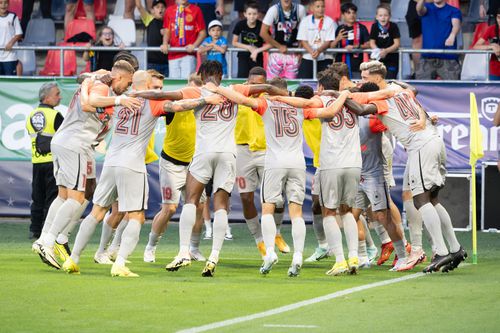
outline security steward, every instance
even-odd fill
[[[50,82],[42,85],[39,91],[39,106],[33,110],[27,119],[26,124],[27,131],[31,138],[32,156],[33,171],[32,178],[32,195],[31,214],[30,239],[38,239],[40,235],[48,210],[52,201],[56,198],[58,191],[55,180],[53,170],[53,160],[50,147],[51,140],[53,136],[62,123],[64,118],[59,112],[53,109],[59,104],[61,99],[60,90],[55,82]]]

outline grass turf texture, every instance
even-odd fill
[[[204,263],[193,262],[192,266],[173,272],[166,272],[164,266],[177,253],[178,233],[177,224],[172,224],[158,246],[157,263],[147,264],[142,261],[142,255],[150,228],[149,224],[142,230],[140,243],[131,257],[130,269],[142,276],[137,279],[111,278],[109,266],[93,264],[93,257],[101,232],[97,232],[81,258],[81,276],[71,276],[42,264],[38,256],[30,251],[31,242],[27,240],[27,223],[3,223],[0,228],[0,332],[48,332],[61,331],[96,332],[171,332],[256,313],[353,287],[407,275],[421,270],[424,265],[409,273],[388,272],[389,264],[361,271],[359,275],[332,277],[324,275],[333,263],[331,258],[317,263],[305,263],[299,278],[288,278],[286,274],[292,255],[279,255],[280,261],[267,277],[258,273],[261,262],[254,244],[244,224],[233,224],[234,241],[225,241],[220,262],[214,278],[202,278],[201,273]],[[448,274],[437,273],[390,285],[362,291],[280,314],[213,330],[219,332],[299,332],[309,330],[316,332],[347,332],[360,331],[377,332],[416,331],[455,332],[460,331],[499,332],[498,297],[500,290],[500,267],[497,260],[500,247],[500,235],[478,233],[479,264],[466,266]],[[314,251],[315,243],[312,227],[308,226],[305,256],[309,255]],[[470,233],[458,233],[459,239],[471,255]],[[265,326],[265,325],[313,325],[313,328],[285,328]],[[290,225],[281,228],[285,238],[292,246]],[[211,241],[202,241],[201,249],[206,256],[210,253]]]

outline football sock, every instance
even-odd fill
[[[54,246],[55,241],[58,235],[70,222],[75,213],[81,205],[79,202],[73,199],[69,198],[62,204],[58,211],[48,232],[45,236],[43,240],[43,244],[47,246]]]
[[[327,248],[328,244],[326,239],[325,232],[323,226],[323,218],[321,214],[314,214],[313,217],[313,227],[314,233],[318,242],[318,245],[323,248]]]
[[[340,216],[343,222],[344,229],[348,250],[348,258],[358,257],[358,230],[356,221],[352,213],[348,213]]]
[[[97,226],[98,222],[96,218],[90,213],[82,222],[79,229],[78,233],[77,233],[71,255],[71,259],[76,263],[78,263],[82,252],[85,248],[90,240]]]
[[[69,224],[61,231],[57,237],[56,241],[60,244],[64,244],[68,242],[69,241],[69,237],[73,230],[80,220],[85,210],[89,204],[89,201],[85,199],[83,203],[76,212],[74,216],[72,218]]]
[[[360,241],[358,241],[358,257],[361,258],[366,258],[368,257],[367,250],[366,241],[362,240]]]
[[[285,213],[276,213],[276,211],[273,215],[276,226],[276,234],[281,234],[281,228],[283,220],[284,214]]]
[[[133,251],[138,243],[142,224],[138,220],[134,219],[130,219],[127,224],[127,226],[123,232],[122,238],[119,249],[117,257],[115,263],[119,266],[125,266],[127,258]]]
[[[393,241],[393,245],[395,250],[395,252],[398,257],[398,259],[402,259],[406,258],[406,255],[405,244],[403,240],[398,240],[400,241]]]
[[[444,241],[441,228],[441,224],[439,216],[436,210],[433,205],[429,202],[422,206],[419,210],[421,214],[424,223],[431,236],[434,245],[436,249],[436,254],[443,256],[447,255],[449,253]]]
[[[374,221],[373,224],[374,224],[374,228],[382,244],[385,244],[391,242],[391,240],[384,226],[377,221]]]
[[[220,209],[214,212],[213,233],[212,250],[209,259],[213,262],[217,263],[219,259],[219,255],[223,244],[227,228],[228,228],[228,215],[226,209]]]
[[[100,242],[99,247],[96,253],[104,253],[107,246],[113,235],[113,229],[107,222],[103,222],[102,224],[102,228]]]
[[[161,238],[161,235],[157,234],[152,229],[149,234],[148,242],[146,248],[150,250],[156,247],[158,243]]]
[[[419,212],[414,205],[412,198],[411,200],[407,200],[403,203],[407,218],[407,222],[409,229],[410,238],[412,249],[422,249],[422,220],[421,216]]]
[[[306,234],[306,228],[304,219],[301,217],[297,217],[293,219],[292,220],[292,228],[291,226],[292,231],[292,235],[294,247],[294,259],[296,254],[302,258],[302,254],[304,250],[304,246]]]
[[[327,216],[323,218],[323,225],[329,249],[335,255],[337,263],[341,262],[345,260],[343,249],[342,240],[342,235],[339,227],[335,217],[333,216]]]
[[[201,238],[201,230],[193,230],[191,236],[190,245],[190,249],[199,249],[199,246]],[[156,244],[155,245],[156,247]]]
[[[364,227],[365,235],[366,246],[371,248],[375,246],[371,233],[366,220],[364,216],[362,215],[361,214],[359,219],[362,221]]]
[[[245,219],[247,226],[256,243],[258,243],[262,241],[263,240],[261,227],[259,223],[259,219],[258,215],[253,218],[247,219]]]
[[[450,217],[445,207],[439,203],[434,206],[438,214],[440,219],[442,232],[444,237],[448,244],[450,249],[450,252],[454,253],[460,250],[460,245],[456,237]]]
[[[43,228],[41,233],[40,240],[43,240],[45,236],[51,228],[52,224],[57,212],[65,201],[65,199],[60,198],[62,197],[57,196],[51,204],[47,213]]]
[[[179,238],[180,248],[179,255],[183,258],[189,258],[189,246],[191,238],[192,230],[196,220],[196,205],[192,204],[184,204],[180,217],[179,228]]]
[[[206,220],[204,220],[205,229],[208,234],[212,234],[212,223],[210,219]]]
[[[266,248],[267,255],[268,254],[274,252],[275,240],[277,230],[273,215],[271,214],[264,214],[261,218],[261,225],[263,238]]]
[[[112,241],[108,249],[108,252],[112,253],[113,252],[117,252],[119,248],[124,230],[128,224],[128,220],[123,219],[119,224],[115,230],[114,236]]]

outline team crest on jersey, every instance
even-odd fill
[[[483,98],[481,102],[481,112],[484,117],[492,122],[498,106],[500,102],[500,98],[494,97],[486,97],[488,98]]]
[[[186,22],[189,23],[193,21],[193,16],[191,14],[187,14],[185,20],[186,18]]]

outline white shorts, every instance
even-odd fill
[[[274,204],[278,207],[284,207],[284,201],[282,193],[285,192],[289,204],[291,202],[302,205],[305,198],[306,171],[302,169],[268,169],[264,171],[261,188],[261,203],[270,203]]]
[[[214,193],[221,189],[231,194],[234,185],[236,172],[236,157],[231,153],[203,153],[195,156],[188,168],[188,170],[195,179],[199,182],[206,185],[213,178],[213,193]]]
[[[389,191],[388,187],[386,183],[383,179],[372,178],[368,178],[364,179],[362,176],[359,186],[355,201],[354,208],[365,210],[371,205],[373,211],[377,211],[384,210],[389,208]]]
[[[319,180],[320,178],[320,195],[319,197],[321,206],[331,209],[337,209],[342,204],[352,207],[354,206],[359,184],[361,169],[359,168],[344,168],[340,169],[336,169],[320,170]]]
[[[439,137],[435,137],[425,144],[423,147],[416,151],[412,151],[408,153],[407,170],[408,184],[413,196],[415,196],[434,189],[444,187],[446,176],[446,152],[443,140]],[[402,190],[406,190],[404,186]]]
[[[311,195],[318,195],[319,197],[320,192],[320,188],[319,175],[320,171],[319,168],[316,168],[313,178],[311,186]]]
[[[86,181],[94,168],[93,159],[89,159],[90,154],[88,153],[76,152],[56,144],[52,144],[51,149],[53,157],[54,175],[56,181],[56,185],[66,187],[66,188],[83,192],[85,191]],[[95,176],[95,169],[94,171],[93,170]]]
[[[384,134],[382,136],[382,152],[384,159],[383,167],[384,173],[385,182],[391,187],[395,187],[395,180],[393,174],[393,157],[394,149],[389,138]]]
[[[258,188],[261,182],[264,169],[265,157],[266,151],[250,151],[248,145],[237,145],[236,166],[236,179],[239,193],[244,193],[255,192]]]
[[[179,204],[181,198],[185,199],[185,188],[188,169],[188,166],[175,164],[161,157],[160,156],[159,165],[159,175],[161,194],[162,200],[162,204]],[[199,201],[203,203],[206,201],[205,191],[204,190]]]
[[[88,162],[89,162],[88,166],[88,170],[87,179],[96,179],[96,165],[95,154],[96,153],[92,152],[91,156],[88,157]]]
[[[118,210],[121,212],[141,211],[147,209],[147,205],[149,190],[147,177],[146,173],[137,172],[127,168],[111,166],[105,166],[102,171],[100,179],[95,191],[93,203],[103,207],[110,207],[119,197],[118,204]]]

